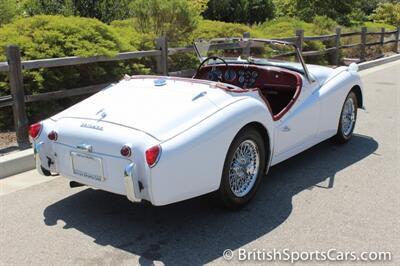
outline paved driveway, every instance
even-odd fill
[[[240,212],[229,212],[215,206],[206,198],[200,198],[164,207],[154,207],[147,204],[132,204],[123,197],[87,188],[69,189],[67,179],[57,178],[30,186],[13,186],[13,177],[0,181],[2,192],[0,199],[0,264],[35,265],[49,264],[56,265],[76,264],[91,265],[137,264],[148,265],[153,264],[180,265],[229,263],[221,256],[225,249],[233,249],[235,257],[229,262],[238,263],[238,249],[254,250],[327,251],[332,248],[341,251],[392,251],[392,261],[383,264],[399,265],[400,247],[400,181],[400,120],[400,61],[362,72],[365,89],[365,99],[367,110],[360,112],[355,136],[349,144],[338,146],[327,141],[271,169],[269,176],[263,182],[255,200]],[[18,178],[26,180],[35,179],[38,175],[33,170]]]

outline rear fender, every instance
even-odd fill
[[[245,98],[229,105],[195,126],[176,136],[162,143],[162,154],[158,163],[151,171],[150,185],[151,189],[152,201],[153,205],[163,205],[187,199],[208,193],[216,190],[219,188],[225,159],[230,145],[237,134],[243,127],[253,122],[257,122],[264,126],[267,130],[273,128],[272,123],[272,118],[265,104],[254,98]],[[269,142],[273,144],[273,133],[269,132]]]

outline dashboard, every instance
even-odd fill
[[[256,66],[240,65],[233,65],[228,68],[224,65],[219,65],[217,66],[207,66],[202,68],[197,74],[195,78],[200,79],[205,79],[215,81],[221,81],[244,88],[251,88],[255,87],[258,82],[263,70]]]

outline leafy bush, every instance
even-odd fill
[[[124,42],[113,29],[97,20],[93,19],[73,17],[51,16],[36,16],[34,17],[20,19],[11,24],[6,25],[0,29],[0,60],[4,60],[4,50],[6,45],[11,44],[16,44],[21,48],[23,58],[27,60],[31,59],[61,57],[74,55],[79,56],[105,55],[110,56],[116,55],[119,51],[123,51],[131,49],[130,45]]]
[[[24,60],[72,56],[81,56],[85,57],[99,55],[113,56],[122,51],[135,50],[134,45],[121,38],[113,28],[95,19],[73,17],[51,16],[36,16],[17,20],[0,28],[0,61],[5,61],[5,46],[11,44],[17,44],[21,49],[21,53]],[[126,73],[148,73],[149,69],[134,61],[130,62],[111,62],[54,68],[24,71],[25,94],[35,94],[57,90],[74,88],[114,81],[119,79]],[[67,107],[72,103],[70,99],[40,103],[28,106],[28,114],[31,121],[39,118],[35,115],[47,116]],[[9,128],[12,124],[12,118],[0,110],[0,128]],[[8,78],[3,75],[0,79],[0,95],[6,95],[10,93],[7,87]]]
[[[400,27],[400,2],[396,3],[383,3],[379,4],[377,8],[374,11],[370,18],[376,22],[386,23],[391,25]]]
[[[272,39],[277,38],[294,37],[296,29],[303,29],[305,36],[319,35],[319,32],[322,32],[321,28],[309,23],[293,18],[286,17],[282,17],[277,19],[263,23],[256,28],[262,33],[263,37]],[[324,50],[325,46],[322,42],[318,41],[312,41],[310,42],[306,41],[302,50],[307,51],[317,51]],[[305,58],[307,63],[311,63],[326,64],[326,60],[324,56],[314,56]],[[323,30],[324,34],[328,34],[328,30]]]
[[[329,34],[333,32],[335,32],[335,30],[338,25],[334,20],[326,16],[316,16],[313,21],[314,29],[313,27],[312,33],[318,35],[324,35]]]
[[[147,50],[155,48],[154,39],[158,37],[155,33],[150,32],[146,33],[139,32],[136,25],[138,24],[137,19],[133,18],[125,20],[116,20],[110,23],[110,27],[116,32],[123,41],[131,46],[135,49],[140,50]]]
[[[197,28],[193,32],[190,38],[192,41],[198,38],[201,39],[222,38],[225,37],[242,37],[244,32],[251,32],[252,37],[260,37],[260,33],[258,31],[251,28],[243,24],[235,23],[230,23],[218,21],[206,20],[201,20]]]
[[[273,38],[282,38],[287,37],[294,36],[296,29],[304,29],[306,35],[313,35],[313,25],[298,19],[289,17],[281,17],[261,24],[256,27],[259,31],[261,31],[264,37]]]

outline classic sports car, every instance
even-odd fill
[[[363,108],[362,87],[356,64],[335,69],[314,65],[306,65],[299,51],[293,43],[270,40],[230,38],[195,42],[195,50],[201,62],[193,78],[184,78],[157,76],[127,76],[120,82],[107,88],[62,112],[30,127],[30,134],[33,139],[38,171],[42,174],[58,173],[68,178],[76,185],[86,185],[126,196],[131,201],[149,200],[153,205],[164,205],[214,192],[225,206],[232,208],[243,206],[254,196],[262,178],[270,167],[299,153],[324,140],[333,137],[342,144],[351,139],[355,125],[358,108]]]

